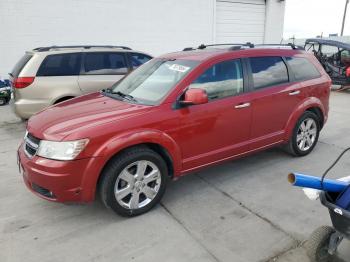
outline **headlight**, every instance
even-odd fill
[[[40,142],[38,152],[37,150],[37,155],[46,158],[58,160],[72,160],[85,148],[89,141],[88,139],[81,139],[83,140],[69,141],[60,142],[41,140]]]

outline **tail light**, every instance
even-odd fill
[[[28,86],[34,82],[35,77],[18,77],[13,80],[13,87],[16,88],[21,89],[19,88],[24,88]]]

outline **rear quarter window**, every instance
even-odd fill
[[[84,62],[84,66],[85,74],[90,75],[122,75],[128,73],[128,67],[126,62],[124,53],[99,52],[89,52],[85,54]]]
[[[286,57],[287,62],[289,65],[294,75],[295,80],[298,81],[302,81],[317,78],[321,76],[320,72],[318,70],[308,59],[299,57]]]
[[[79,75],[80,71],[81,58],[81,54],[79,53],[69,53],[67,54],[61,54],[49,55],[45,58],[40,67],[37,73],[37,76],[66,76]]]
[[[29,61],[33,56],[32,54],[25,54],[16,64],[13,69],[11,73],[11,76],[15,78],[17,78],[24,67]]]
[[[281,57],[253,57],[249,58],[252,74],[254,89],[258,89],[267,87],[281,84],[286,83],[289,81],[288,71],[286,66],[284,62]]]
[[[144,54],[138,53],[131,53],[130,55],[130,59],[132,67],[135,68],[136,68],[145,63],[151,59],[153,58],[149,56]]]

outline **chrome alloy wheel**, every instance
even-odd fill
[[[317,128],[318,128],[315,120],[311,118],[306,118],[306,119],[302,121],[300,125],[298,130],[296,140],[297,138],[297,144],[298,148],[302,151],[306,151],[308,150],[312,147],[315,142],[317,134]]]
[[[156,196],[160,188],[161,182],[161,175],[160,171],[157,166],[153,163],[149,161],[144,160],[140,160],[132,163],[122,170],[116,181],[114,188],[114,194],[117,201],[120,205],[128,209],[136,209],[141,208],[145,206],[151,202]]]

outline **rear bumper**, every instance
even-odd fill
[[[57,202],[90,202],[94,200],[94,198],[96,183],[100,170],[98,165],[100,158],[89,158],[71,161],[59,161],[47,159],[36,156],[30,159],[25,155],[22,144],[18,149],[18,161],[19,167],[22,171],[24,181],[29,190],[38,196],[47,200]]]
[[[49,106],[50,106],[50,102],[49,101],[41,100],[32,100],[22,99],[16,100],[15,98],[15,101],[12,106],[14,111],[17,116],[23,119],[27,119],[31,117],[34,114],[40,111]]]

